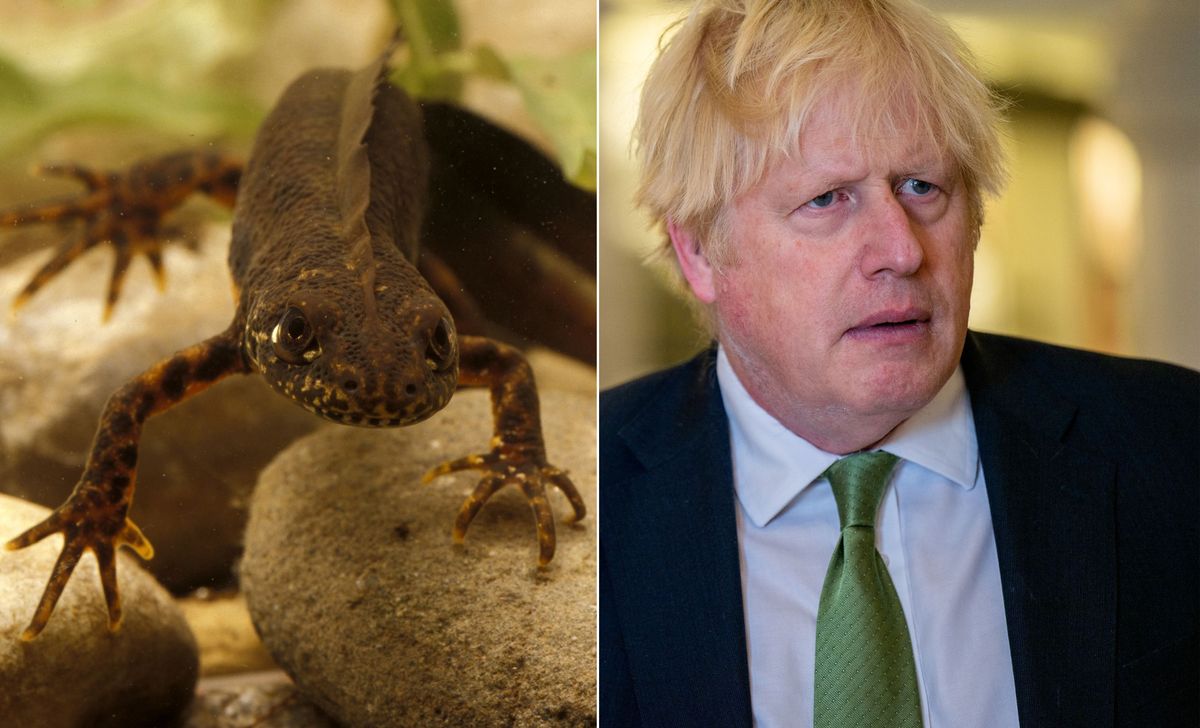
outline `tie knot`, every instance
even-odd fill
[[[842,529],[852,526],[874,527],[876,513],[890,474],[899,458],[892,454],[881,451],[873,451],[854,454],[840,459],[827,468],[823,475],[830,481],[838,508]]]

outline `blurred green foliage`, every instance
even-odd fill
[[[410,61],[398,69],[393,79],[415,97],[456,100],[462,91],[463,69],[450,62],[451,58],[460,58],[461,28],[456,11],[452,3],[445,0],[390,0],[389,4],[401,33],[410,50]]]
[[[28,3],[20,17],[13,8],[4,8],[0,26],[0,156],[8,157],[29,151],[57,132],[93,124],[151,130],[154,134],[182,138],[250,138],[264,112],[262,105],[233,83],[222,82],[220,64],[230,56],[244,52],[277,0],[235,2],[231,0],[169,1],[136,5],[114,10],[111,3],[60,0],[56,3]]]
[[[596,118],[597,112],[595,88],[596,70],[595,52],[583,52],[550,63],[543,59],[512,58],[508,65],[511,80],[520,89],[527,108],[550,138],[566,177],[578,186],[594,191],[596,186]]]
[[[249,137],[261,118],[261,107],[245,98],[232,98],[227,91],[201,89],[179,90],[152,84],[115,68],[98,68],[63,82],[39,81],[18,71],[10,62],[0,61],[0,112],[0,156],[28,148],[55,131],[87,123],[125,124],[136,127],[152,127],[159,132],[176,136],[227,137]]]
[[[468,49],[462,48],[460,24],[452,2],[448,0],[390,0],[391,7],[410,50],[410,62],[397,70],[394,80],[416,97],[458,100],[464,80],[473,76],[512,84],[519,90],[530,115],[551,142],[565,177],[583,189],[596,190],[596,59],[594,49],[560,58],[542,58],[531,56],[503,57],[489,46],[481,45]]]
[[[28,153],[58,132],[98,124],[167,137],[178,143],[217,140],[244,141],[250,139],[267,108],[249,80],[254,62],[263,58],[263,37],[272,19],[291,9],[285,0],[163,0],[147,3],[116,3],[93,0],[49,0],[27,6],[40,8],[43,18],[0,7],[0,159]],[[463,48],[459,17],[451,0],[384,0],[406,41],[405,61],[393,78],[417,97],[459,100],[465,80],[479,77],[518,88],[531,117],[551,143],[567,178],[581,187],[595,190],[595,50],[564,58],[504,57],[487,46]]]

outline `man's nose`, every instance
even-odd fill
[[[924,248],[920,229],[904,207],[892,194],[879,196],[868,215],[869,223],[865,236],[860,262],[860,270],[865,277],[870,278],[888,274],[901,277],[911,276],[920,269],[924,261]]]

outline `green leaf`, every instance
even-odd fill
[[[471,67],[474,74],[480,77],[503,82],[511,82],[512,78],[508,66],[496,51],[489,46],[482,45],[473,49],[471,53]]]
[[[460,24],[453,4],[444,0],[390,0],[393,12],[402,30],[405,39],[412,48],[414,65],[432,63],[438,54],[456,50],[461,46]]]
[[[26,107],[36,103],[40,97],[37,81],[28,75],[19,65],[4,57],[0,57],[0,108]]]
[[[460,73],[446,67],[441,56],[458,50],[461,46],[460,24],[453,3],[443,0],[390,0],[390,4],[410,53],[410,62],[393,75],[393,80],[411,94],[422,98],[457,99],[461,93],[462,77]]]
[[[596,55],[591,50],[556,59],[512,58],[507,65],[511,79],[522,94],[527,110],[550,139],[565,175],[573,184],[594,191],[596,184]]]

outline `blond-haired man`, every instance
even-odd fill
[[[1200,477],[1200,375],[1177,367],[1110,358],[966,330],[982,200],[1004,182],[995,103],[958,38],[929,12],[903,0],[701,0],[665,45],[644,86],[637,142],[644,173],[638,201],[665,224],[671,252],[717,343],[689,363],[607,392],[601,398],[600,717],[604,726],[1100,726],[1197,725],[1197,518]]]

